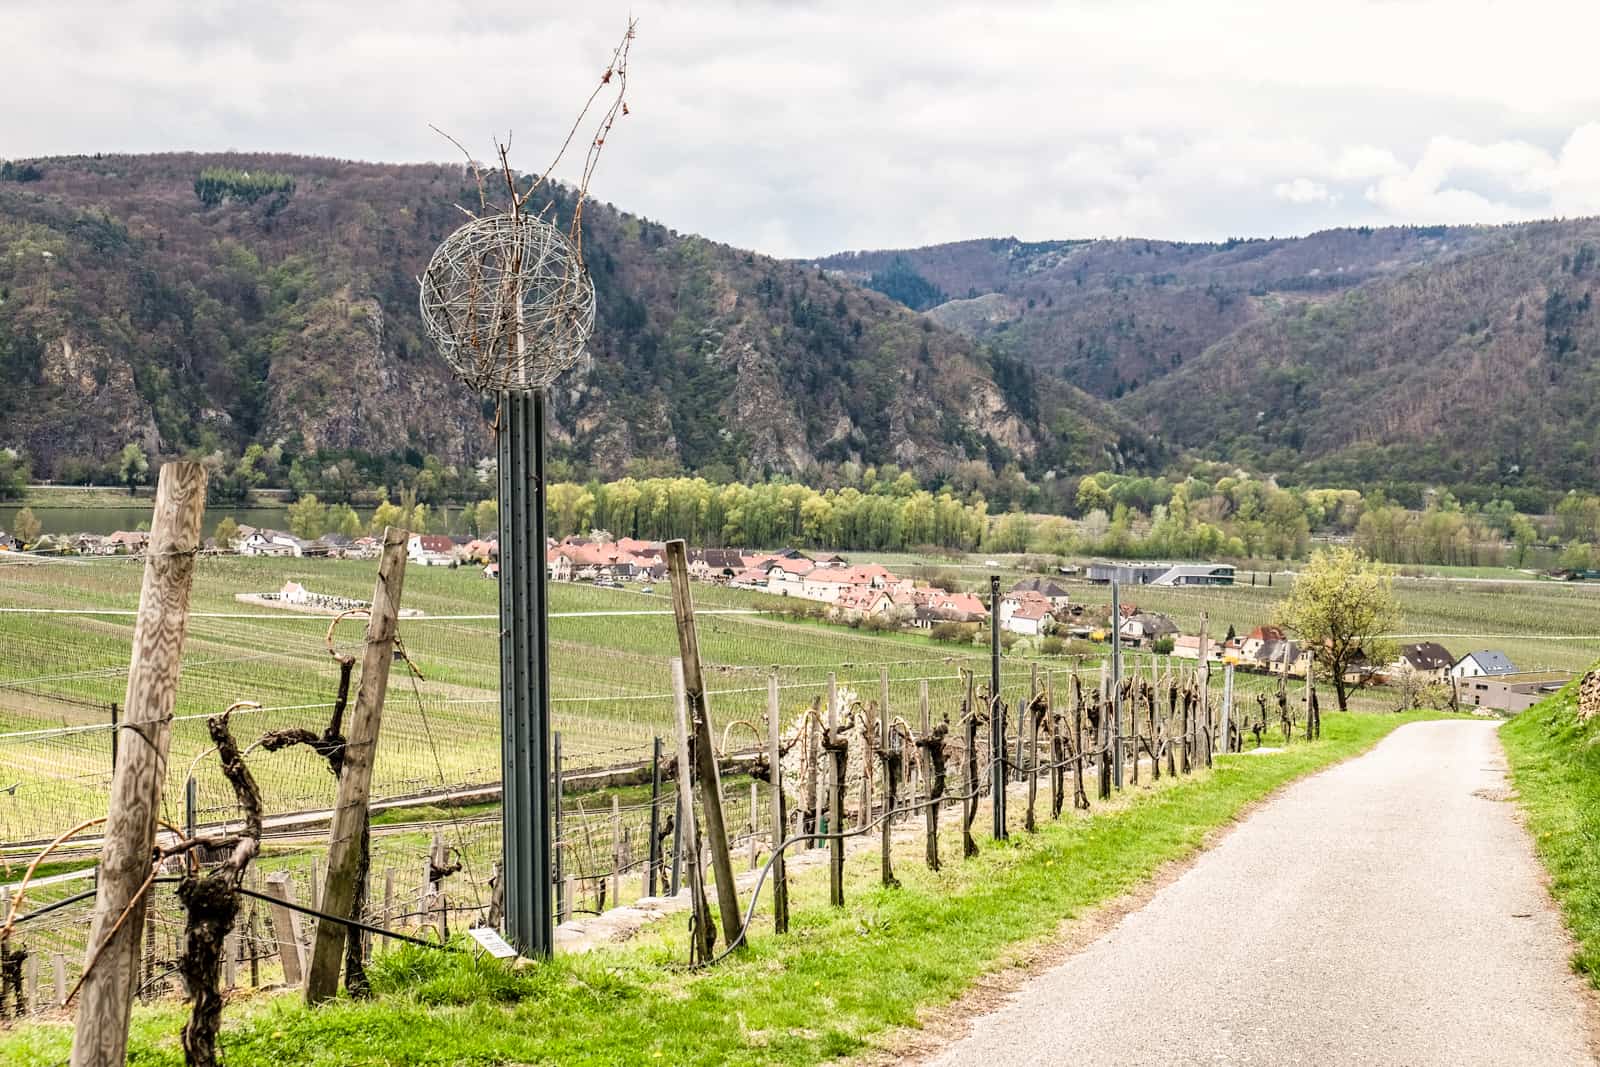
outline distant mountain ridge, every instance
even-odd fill
[[[902,287],[915,278],[953,298],[925,310],[926,316],[1104,399],[1165,443],[1291,477],[1363,485],[1397,479],[1453,485],[1593,488],[1600,479],[1600,327],[1592,294],[1600,278],[1600,221],[1585,219],[1500,226],[1362,228],[1326,231],[1305,237],[1198,244],[1139,240],[1023,242],[1006,237],[912,249],[841,253],[814,264],[867,286],[890,270]]]
[[[492,453],[493,405],[454,383],[421,334],[415,278],[440,240],[465,220],[456,204],[476,204],[476,190],[461,166],[397,166],[282,155],[224,153],[22,160],[0,175],[0,445],[25,448],[42,478],[80,461],[102,461],[133,440],[153,455],[278,442],[305,456],[320,449],[433,455],[461,465]],[[895,464],[933,479],[966,463],[1039,472],[1151,465],[1159,450],[1125,418],[1062,381],[1035,381],[1030,370],[845,279],[674,231],[595,202],[585,208],[585,251],[597,288],[597,325],[585,362],[552,390],[552,454],[579,475],[681,469],[752,480],[840,463]],[[571,191],[557,189],[557,215],[571,217]]]

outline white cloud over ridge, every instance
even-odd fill
[[[486,152],[493,133],[514,129],[519,164],[540,168],[591,85],[631,9],[640,19],[630,117],[615,131],[593,188],[597,196],[680,229],[786,256],[1012,234],[1027,238],[1135,235],[1187,239],[1298,233],[1339,225],[1503,221],[1600,212],[1600,97],[1588,52],[1600,29],[1600,7],[1547,0],[1462,4],[1457,0],[1356,0],[1312,16],[1267,0],[1206,4],[1137,0],[1121,3],[666,3],[564,5],[486,0],[191,5],[175,2],[38,5],[3,1],[11,106],[0,112],[0,153],[14,156],[103,151],[260,149],[392,161],[449,160],[454,151],[426,128],[431,121]]]

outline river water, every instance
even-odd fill
[[[151,516],[151,505],[147,502],[142,506],[118,507],[66,507],[56,508],[34,505],[33,510],[45,533],[59,534],[88,533],[103,535],[120,530],[136,530],[141,522],[148,526]],[[236,523],[261,527],[287,529],[287,518],[285,508],[253,508],[219,507],[207,509],[204,524],[206,535],[210,534],[225,516],[231,516]],[[0,504],[0,530],[9,531],[13,528],[14,518],[20,507]],[[364,523],[370,517],[370,511],[358,511]]]

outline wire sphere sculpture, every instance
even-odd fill
[[[557,227],[539,218],[515,212],[475,219],[454,232],[437,248],[420,280],[420,309],[425,330],[458,378],[475,390],[525,392],[544,388],[578,362],[595,323],[594,285],[571,242]]]

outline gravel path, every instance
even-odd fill
[[[1525,834],[1507,801],[1504,761],[1493,722],[1446,721],[1403,725],[1368,754],[1299,783],[1265,805],[1145,905],[1079,954],[1033,979],[931,1063],[942,1065],[1065,1063],[1136,1064],[1484,1064],[1550,1067],[1595,1063],[1588,1030],[1589,994],[1569,969],[1570,946]]]

